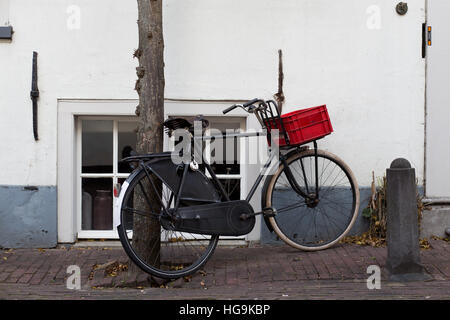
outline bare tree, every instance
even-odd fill
[[[164,69],[164,47],[162,17],[162,0],[137,0],[138,6],[138,20],[139,46],[134,55],[139,59],[139,66],[136,70],[138,78],[135,88],[139,95],[139,104],[136,109],[136,114],[139,118],[139,125],[137,131],[137,142],[136,151],[141,154],[163,152],[163,129],[162,124],[164,120],[164,90],[165,86]],[[136,251],[143,253],[147,261],[159,261],[159,250],[150,250],[150,248],[159,248],[160,238],[160,226],[157,220],[136,215],[133,227],[133,246]],[[146,206],[144,197],[140,196],[133,201],[141,202],[139,206]],[[130,263],[130,271],[136,271],[135,265]],[[154,194],[151,198],[157,201]]]

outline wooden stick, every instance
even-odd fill
[[[278,75],[278,91],[274,96],[277,102],[280,113],[281,115],[282,111],[283,105],[285,98],[283,90],[284,77],[283,66],[282,51],[280,48],[278,51],[279,58]]]

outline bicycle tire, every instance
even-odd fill
[[[273,229],[279,238],[287,244],[297,249],[308,251],[317,251],[326,249],[338,243],[352,228],[358,215],[360,200],[359,187],[354,174],[345,162],[334,154],[321,150],[317,150],[319,178],[319,203],[314,207],[310,207],[305,199],[292,190],[284,173],[285,165],[281,164],[275,174],[270,178],[266,192],[266,207],[272,207],[277,210],[277,215],[268,219]],[[310,190],[310,194],[315,192],[315,182],[312,178],[315,174],[315,150],[307,150],[291,155],[286,161],[302,190],[306,193],[308,188],[312,188],[314,192]],[[338,176],[324,178],[324,171],[337,170],[344,174],[334,186],[326,181],[336,181]],[[342,226],[337,224],[328,214],[333,213],[332,217],[338,219],[336,212],[345,214],[343,218],[338,217],[343,221]],[[337,206],[345,200],[347,207],[344,212]],[[284,175],[285,185],[283,186],[280,180]],[[309,180],[307,170],[309,166],[311,174]],[[294,164],[298,164],[302,169],[294,168]],[[306,178],[298,179],[299,175]],[[311,235],[313,227],[316,228]],[[331,169],[330,164],[335,164]],[[334,227],[337,231],[333,232]],[[285,194],[282,192],[290,192]]]
[[[174,192],[158,176],[149,172],[149,177],[142,168],[139,173],[133,174],[128,184],[124,184],[124,196],[119,198],[120,218],[120,224],[118,228],[119,237],[123,247],[129,258],[142,270],[156,277],[167,279],[175,279],[187,276],[199,270],[208,260],[215,250],[219,239],[219,235],[211,236],[184,233],[168,230],[160,223],[162,214],[164,214],[164,206],[171,205],[164,196]],[[156,235],[158,227],[156,221],[159,225],[159,253],[152,254],[153,250],[157,248],[158,242],[156,237],[151,252],[142,253],[137,244],[139,240],[133,238],[134,230],[138,230],[140,224],[145,223],[154,225]],[[149,190],[151,186],[151,179],[155,185],[161,185],[160,195],[164,205],[149,203],[150,197],[139,197],[145,199],[147,211],[143,211],[144,206],[135,198],[136,192],[142,193]],[[135,239],[136,245],[132,246]],[[144,183],[148,186],[147,190]]]

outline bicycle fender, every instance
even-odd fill
[[[120,224],[120,210],[123,201],[124,195],[129,186],[129,182],[128,179],[122,184],[121,188],[120,193],[118,198],[114,198],[113,213],[113,229],[117,229]]]
[[[129,186],[131,181],[140,173],[142,169],[135,169],[129,176],[121,186],[119,196],[113,198],[113,229],[117,229],[120,224],[120,208],[121,208],[124,197],[125,194]]]
[[[266,208],[267,192],[268,187],[273,176],[267,176],[264,183],[262,190],[261,201],[261,208]],[[264,216],[264,221],[269,231],[273,234],[274,230],[269,220],[269,218]]]
[[[137,168],[132,172],[121,186],[119,196],[113,198],[113,228],[116,229],[119,227],[120,223],[120,209],[122,205],[124,197],[125,194],[132,180],[139,174],[140,174],[143,169],[141,167]],[[161,159],[154,159],[146,163],[150,163],[160,160]]]

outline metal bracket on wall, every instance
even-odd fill
[[[12,40],[13,31],[12,26],[1,26],[0,29],[0,39],[8,40]]]
[[[33,52],[32,71],[32,86],[31,90],[30,95],[32,101],[33,113],[33,132],[35,141],[39,140],[38,139],[38,123],[37,119],[38,109],[37,101],[39,97],[38,81],[37,62],[37,52]]]
[[[422,24],[422,58],[426,58],[427,48],[428,47],[432,45],[432,28],[431,26],[427,26],[427,23],[426,22]]]

